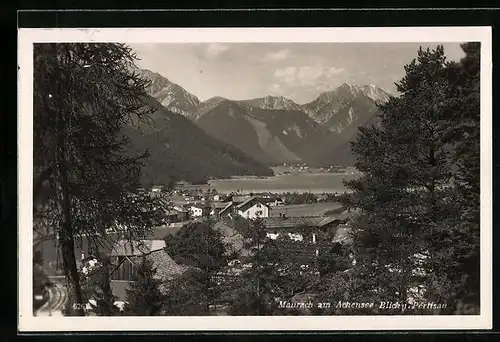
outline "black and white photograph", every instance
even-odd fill
[[[134,324],[168,330],[201,328],[193,323],[202,321],[206,329],[279,329],[376,329],[380,327],[488,328],[491,324],[491,40],[489,28],[397,28],[325,29],[322,35],[308,29],[185,29],[176,36],[171,29],[33,30],[20,30],[19,64],[20,86],[20,197],[19,255],[21,319],[40,330],[81,329],[67,317],[80,318],[82,329],[95,330],[90,324],[134,329]],[[189,315],[191,323],[179,319]]]

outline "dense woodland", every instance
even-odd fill
[[[405,66],[405,75],[397,84],[400,94],[379,107],[379,122],[375,125],[360,127],[357,138],[351,145],[361,177],[345,183],[350,191],[341,197],[342,204],[353,211],[351,245],[326,245],[317,258],[307,258],[290,250],[307,250],[306,243],[290,248],[290,241],[267,239],[262,222],[241,220],[238,230],[245,238],[245,256],[231,251],[210,220],[185,227],[175,236],[166,239],[166,250],[175,260],[189,266],[189,271],[165,284],[154,279],[155,270],[145,261],[141,266],[136,283],[128,292],[128,304],[123,315],[206,315],[218,310],[232,315],[335,314],[392,314],[375,308],[284,309],[278,304],[305,294],[314,302],[409,302],[418,296],[422,301],[445,304],[445,307],[429,314],[467,314],[479,312],[480,161],[479,154],[480,43],[462,44],[466,56],[458,62],[448,62],[442,47],[417,51],[415,59]],[[127,46],[116,44],[45,44],[35,46],[35,105],[34,118],[35,221],[55,226],[61,238],[64,268],[72,302],[84,302],[87,296],[100,296],[98,315],[120,314],[112,307],[113,297],[110,291],[105,260],[91,283],[78,275],[73,252],[73,241],[76,233],[99,231],[119,220],[131,227],[130,232],[138,236],[147,229],[154,218],[152,209],[157,199],[142,198],[131,200],[128,189],[137,184],[148,155],[129,156],[122,152],[129,141],[120,132],[130,118],[147,118],[150,111],[144,109],[141,101],[147,82],[128,69],[135,56]],[[288,194],[288,201],[298,203],[315,202],[312,194],[298,195]],[[48,187],[50,195],[36,196],[39,187]],[[236,259],[245,267],[237,268],[229,262]],[[67,315],[83,315],[82,311],[68,310]]]

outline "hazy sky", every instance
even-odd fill
[[[138,66],[160,73],[171,81],[180,85],[203,101],[215,96],[220,96],[235,100],[242,100],[270,95],[285,96],[301,104],[311,101],[324,91],[330,90],[346,82],[358,85],[375,84],[392,93],[396,92],[394,83],[400,80],[404,73],[403,66],[411,61],[416,55],[419,46],[432,48],[439,44],[399,43],[220,43],[202,44],[195,43],[171,44],[130,44],[141,60],[137,62]],[[458,60],[464,55],[458,43],[443,44],[445,53],[449,60]]]

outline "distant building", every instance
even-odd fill
[[[198,218],[203,216],[207,216],[211,214],[212,209],[210,206],[202,204],[195,204],[197,205],[192,205],[190,208],[191,216],[194,218]]]
[[[203,214],[203,207],[201,206],[194,206],[194,205],[190,207],[190,209],[192,217],[201,217]]]
[[[151,192],[156,193],[161,192],[163,190],[163,186],[154,186],[151,188]]]
[[[304,239],[312,242],[316,244],[318,232],[325,232],[330,228],[337,227],[345,221],[334,217],[287,217],[283,215],[282,217],[269,217],[263,219],[263,223],[267,231],[267,236],[273,239],[275,239],[282,234],[286,234],[290,238],[296,241],[303,241]]]
[[[126,292],[130,285],[135,281],[137,274],[137,270],[140,266],[144,258],[151,262],[153,267],[156,271],[154,277],[162,281],[160,288],[161,292],[166,293],[168,281],[182,275],[189,267],[178,264],[171,258],[165,250],[165,240],[142,240],[138,241],[122,240],[118,240],[109,255],[111,264],[114,268],[110,275],[110,283],[113,294],[120,302],[124,303],[127,298]]]
[[[210,213],[210,214],[218,217],[221,213],[227,207],[232,203],[228,202],[213,202],[212,205],[212,209]]]
[[[308,250],[300,251],[310,256],[318,256],[325,243],[330,246],[332,242],[342,244],[348,242],[350,229],[342,224],[346,221],[344,219],[332,217],[287,217],[283,215],[282,217],[271,217],[263,219],[263,223],[266,229],[266,236],[274,240],[281,238],[285,235],[288,239],[280,241],[290,246],[290,251],[295,253],[300,246],[293,246],[294,243],[301,242],[303,247]],[[287,240],[290,242],[285,242]]]
[[[243,217],[249,219],[269,217],[269,207],[261,198],[253,197],[248,199],[244,202],[236,206],[235,208],[238,214]]]
[[[133,281],[137,275],[137,268],[145,257],[153,263],[153,267],[156,267],[158,276],[163,279],[167,279],[182,273],[183,268],[177,264],[165,251],[165,240],[129,240],[123,239],[117,241],[114,245],[110,255],[109,253],[111,263],[115,267],[110,276],[111,280],[129,281]]]
[[[269,206],[271,207],[284,206],[285,204],[283,200],[279,198],[266,198],[268,199],[264,199],[265,203]]]
[[[237,253],[240,255],[246,256],[250,255],[250,251],[244,248],[244,237],[238,232],[234,226],[234,221],[227,219],[220,219],[212,228],[222,233],[224,243],[225,243],[228,249],[227,254]]]
[[[225,205],[226,206],[221,209],[218,209],[218,216],[220,217],[224,217],[228,216],[233,213],[234,208],[234,204],[231,202],[224,202]]]
[[[175,209],[167,210],[166,209],[165,216],[165,220],[167,223],[180,222],[185,221],[189,219],[189,212],[180,208],[179,207],[180,210]]]

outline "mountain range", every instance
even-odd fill
[[[359,126],[368,125],[377,122],[378,105],[388,101],[391,95],[375,85],[358,86],[346,83],[330,91],[321,93],[315,100],[305,104],[297,104],[293,100],[283,97],[269,96],[240,101],[231,100],[221,97],[215,97],[203,102],[183,88],[157,73],[147,70],[139,70],[140,75],[151,80],[148,92],[159,108],[155,116],[160,125],[167,127],[155,131],[156,145],[161,144],[179,134],[177,145],[169,147],[169,158],[176,157],[183,161],[196,164],[192,159],[204,160],[208,157],[199,157],[204,153],[213,154],[215,160],[209,162],[212,166],[203,165],[204,169],[211,167],[210,177],[217,177],[225,173],[216,160],[225,165],[231,165],[232,172],[262,175],[270,173],[265,165],[275,165],[283,163],[306,163],[312,165],[350,165],[355,161],[350,151],[349,142],[355,139]],[[166,150],[162,146],[160,155],[164,155]],[[216,152],[221,148],[227,152],[223,153]],[[163,125],[165,120],[169,121],[170,125]]]
[[[181,114],[185,116],[192,112],[199,106],[200,102],[198,98],[177,84],[171,82],[167,79],[159,74],[146,69],[135,69],[136,74],[137,73],[142,77],[150,80],[151,84],[147,90],[148,94],[155,98],[159,103],[172,112]]]
[[[270,168],[234,147],[210,136],[183,115],[174,112],[166,108],[157,100],[152,97],[145,97],[143,103],[152,110],[147,121],[135,121],[126,127],[124,132],[131,140],[129,152],[136,154],[148,150],[150,155],[148,161],[142,169],[142,184],[168,184],[174,181],[187,181],[193,183],[205,183],[208,179],[219,178],[229,178],[234,175],[270,176],[274,174]]]

